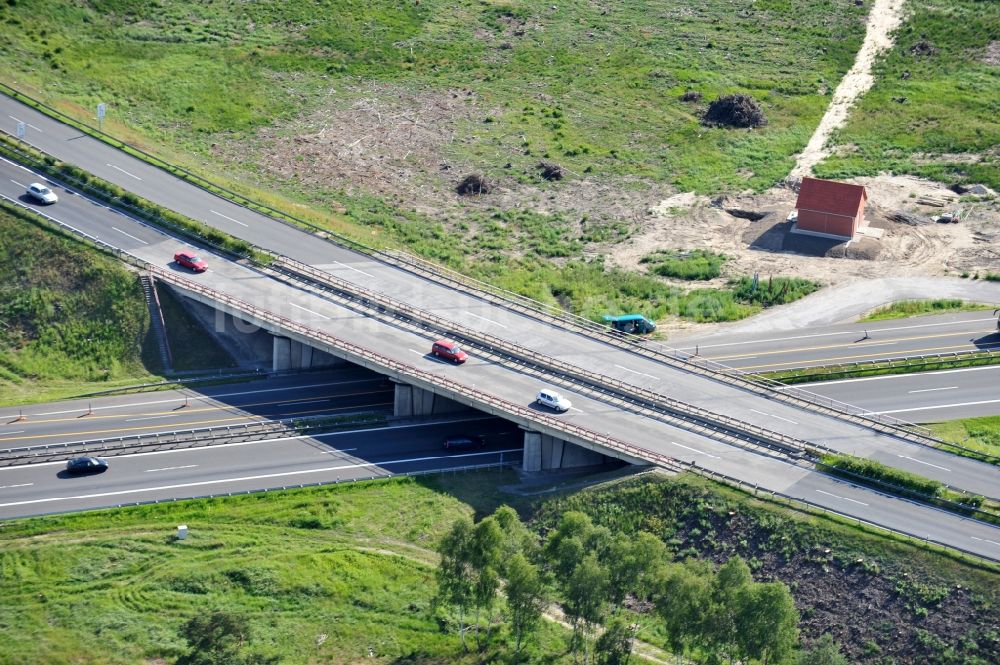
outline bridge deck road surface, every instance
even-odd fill
[[[140,453],[109,457],[110,469],[102,474],[72,477],[64,474],[65,461],[0,468],[0,519],[104,507],[137,502],[192,497],[312,483],[382,477],[392,474],[521,461],[521,432],[511,423],[489,416],[473,417],[442,418],[439,422],[416,425],[388,426],[371,430],[288,437],[265,441],[233,443],[201,448]],[[480,449],[449,452],[442,449],[441,442],[445,436],[470,432],[483,435],[487,445]]]
[[[768,399],[723,383],[668,366],[479,301],[366,258],[360,266],[393,282],[386,290],[421,305],[428,304],[435,313],[510,340],[550,356],[672,396],[690,404],[861,457],[871,458],[987,497],[1000,494],[1000,471],[995,467],[896,439],[848,422]],[[431,341],[369,319],[302,290],[265,277],[247,267],[201,251],[209,263],[209,272],[195,276],[170,263],[179,243],[168,235],[61,188],[59,204],[43,211],[151,263],[171,267],[181,275],[278,314],[409,363],[441,368],[423,356]],[[516,372],[473,361],[461,369],[452,369],[451,377],[477,386],[510,390],[513,401],[529,402],[540,383]],[[24,196],[16,181],[30,176],[23,169],[0,160],[0,192],[13,197]],[[615,436],[651,450],[650,441],[660,438],[641,435],[627,424],[637,419],[634,414],[602,405],[602,412],[614,411],[625,420]],[[283,226],[285,236],[298,235],[302,245],[334,252],[345,251]],[[604,418],[596,418],[593,426],[601,432]],[[185,185],[196,193],[215,198],[201,190]],[[454,303],[469,304],[468,311]]]
[[[792,368],[865,362],[894,358],[1000,349],[1000,336],[997,329],[997,317],[989,310],[806,328],[784,332],[772,331],[738,334],[719,334],[704,338],[691,338],[677,343],[679,349],[747,372],[766,372]]]
[[[213,427],[233,426],[273,419],[347,413],[370,410],[391,410],[393,401],[391,384],[385,377],[361,368],[353,368],[271,377],[203,387],[133,393],[44,404],[0,408],[0,450],[21,447],[103,439]]]
[[[237,206],[224,209],[241,216],[242,221],[228,226],[207,218],[229,203],[31,111],[32,122],[43,129],[28,136],[29,141],[62,159],[73,162],[154,201],[302,261],[338,271],[343,278],[353,273],[366,276],[363,285],[405,298],[413,304],[470,325],[501,336],[562,359],[607,373],[611,367],[620,367],[622,379],[633,373],[690,403],[773,428],[777,425],[790,434],[824,444],[846,446],[860,456],[879,458],[899,449],[911,454],[891,463],[904,469],[907,459],[935,458],[942,453],[916,447],[848,423],[770,401],[720,383],[657,363],[487,304],[369,258],[326,243]],[[580,423],[668,455],[671,442],[665,425],[577,396],[583,411]],[[473,363],[473,369],[459,379],[507,393],[498,396],[517,399],[533,394],[538,382],[510,371]],[[320,313],[306,320],[300,312],[289,312],[288,287],[260,286],[232,294],[317,328],[335,316]],[[423,354],[407,345],[397,346],[389,338],[400,332],[360,321],[353,314],[345,321],[340,314],[332,327],[335,334],[358,340],[386,341],[391,350],[387,355]],[[996,487],[997,469],[948,456],[954,485],[991,496]],[[141,240],[136,248],[125,241],[123,247],[153,263],[166,264],[178,244],[171,239],[162,246]],[[217,256],[210,260],[246,285],[256,274],[243,266],[227,265]],[[142,192],[118,174],[124,167],[148,170],[126,176],[139,183],[154,179],[157,185]],[[298,309],[331,308],[328,302],[303,293]],[[737,462],[731,476],[758,481],[751,465]],[[707,441],[685,431],[668,428],[678,439]],[[741,461],[756,456],[730,448]],[[27,116],[30,110],[18,104],[13,110]],[[63,151],[72,142],[77,157]],[[208,277],[216,289],[218,271]],[[761,482],[771,486],[774,479],[761,477]],[[0,104],[17,104],[0,96]],[[117,161],[100,163],[103,156]],[[584,417],[588,408],[593,416]]]

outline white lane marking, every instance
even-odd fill
[[[106,163],[107,166],[115,169],[133,178],[141,181],[143,179],[119,167],[108,163]]]
[[[751,411],[756,413],[781,420],[793,424],[800,424],[795,421],[777,415],[759,411],[755,409],[751,409]]]
[[[180,414],[165,414],[167,415],[162,415],[146,417],[127,419],[123,422],[132,422],[149,420],[176,417]]]
[[[409,351],[418,355],[422,356],[428,355],[426,354],[411,348],[408,348]]]
[[[888,414],[943,409],[955,407],[974,406],[989,404],[1000,403],[1000,399],[994,399],[992,400],[984,400],[969,402],[946,404],[930,406],[880,411],[874,412],[876,414]]]
[[[584,412],[580,409],[576,407],[572,406],[570,406],[569,409],[580,413],[582,413]]]
[[[986,542],[995,545],[1000,546],[1000,542],[997,542],[992,540],[975,537],[976,536],[971,536],[972,539],[978,541],[982,542]]]
[[[17,434],[22,433],[25,431],[23,430],[19,430],[21,431],[16,431],[0,432],[0,436],[7,435]]]
[[[501,327],[507,330],[508,326],[507,326],[496,321],[492,319],[486,318],[470,312],[465,312],[466,316],[471,316],[478,319],[483,320]]]
[[[615,367],[630,372],[643,376],[654,379],[659,379],[656,376],[635,370],[630,368],[615,364]]]
[[[927,392],[940,391],[947,390],[958,389],[957,385],[952,387],[946,387],[938,388],[924,389],[914,390],[908,391],[908,394],[922,393]]]
[[[45,133],[41,129],[37,127],[30,123],[28,123],[8,114],[8,118],[9,117],[17,122],[25,122],[25,125],[41,133]]]
[[[16,484],[12,485],[0,486],[0,489],[16,488],[21,487],[31,486],[35,484],[33,483],[25,483],[21,484]]]
[[[720,347],[792,340],[841,335],[863,335],[864,331],[853,330],[855,331],[841,331],[799,335],[776,338],[758,339],[747,339],[735,342],[715,344],[699,344],[698,347],[702,349]],[[906,326],[901,326],[881,328],[871,328],[867,329],[869,333],[876,332],[889,332],[897,330],[903,330],[954,325],[962,325],[971,323],[990,322],[995,323],[996,318],[987,318],[983,319],[973,319]],[[690,346],[676,348],[684,350],[694,348]]]
[[[333,262],[338,265],[348,269],[370,277],[374,278],[375,276],[346,264],[342,263],[338,261]]]
[[[521,448],[505,450],[451,455],[425,456],[425,457],[371,462],[325,467],[313,469],[219,479],[163,486],[104,492],[86,495],[63,496],[5,503],[0,504],[0,507],[8,507],[34,504],[108,497],[212,485],[217,484],[242,482],[346,470],[403,464],[446,459],[452,459],[512,452],[521,452]]]
[[[282,406],[295,405],[301,405],[325,402],[331,401],[330,398],[326,398],[322,399],[304,400],[287,402],[276,404],[280,407]]]
[[[195,464],[190,464],[192,465],[187,465],[171,467],[167,467],[154,469],[149,469],[144,471],[144,473],[175,470],[190,468],[194,468],[200,465]]]
[[[310,313],[325,320],[330,320],[330,317],[325,316],[314,311],[301,306],[294,303],[288,303],[293,307]]]
[[[897,457],[910,460],[914,462],[949,472],[952,470],[950,469],[930,463],[914,458],[905,455],[897,454]]]
[[[705,455],[712,458],[717,459],[721,458],[704,451],[698,449],[692,448],[674,441],[669,442],[674,445],[685,449],[698,454]]]
[[[245,227],[249,227],[249,225],[245,223],[223,214],[218,212],[214,210],[210,210],[210,212],[216,215],[241,225]]]
[[[319,455],[320,454],[333,454],[347,452],[352,452],[358,450],[357,446],[355,448],[342,449],[338,449],[327,451],[320,451]]]
[[[856,500],[846,497],[839,496],[822,490],[817,489],[816,491],[823,494],[839,499],[856,503],[864,506],[868,506],[869,504]]]
[[[489,420],[493,416],[484,416],[473,418],[461,418],[409,425],[399,425],[355,431],[333,432],[310,435],[301,435],[254,441],[245,441],[194,448],[154,451],[114,456],[115,460],[119,459],[177,453],[205,451],[250,445],[312,439],[322,439],[353,434],[374,432],[398,429],[436,426],[454,423],[465,423],[483,420]],[[40,467],[65,465],[64,460],[54,462],[43,462],[27,465],[17,465],[5,467],[0,467],[0,472],[8,470],[22,470]]]
[[[369,379],[361,379],[294,386],[226,393],[211,395],[200,395],[193,398],[202,402],[225,397],[232,397],[253,394],[276,392],[291,390],[300,390],[338,385],[345,385],[355,383],[367,383],[381,380],[381,377]],[[122,404],[94,407],[94,411],[137,406],[146,406],[184,401],[180,398],[172,398],[173,399],[153,400],[142,402],[131,402]],[[81,407],[76,409],[28,414],[32,417],[58,415],[77,413],[85,409]],[[0,419],[16,416],[18,414],[0,415]]]
[[[149,243],[116,227],[112,226],[112,229],[117,231],[122,234],[147,246]]]
[[[27,189],[27,186],[12,179],[10,181],[19,187]]]

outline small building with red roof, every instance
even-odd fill
[[[796,204],[797,212],[797,220],[794,228],[795,232],[852,239],[864,220],[864,209],[868,194],[864,186],[850,184],[807,177],[803,177]]]

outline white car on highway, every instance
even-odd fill
[[[536,402],[541,405],[552,409],[558,412],[567,412],[572,406],[571,401],[552,389],[545,388],[539,391],[536,397]]]
[[[28,196],[44,204],[55,204],[58,200],[57,195],[49,188],[43,184],[37,183],[33,183],[28,186],[26,192]]]

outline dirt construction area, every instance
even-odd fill
[[[718,286],[731,277],[753,274],[806,277],[831,286],[860,278],[1000,274],[1000,203],[989,189],[963,198],[940,183],[891,174],[849,180],[867,187],[866,224],[862,234],[847,243],[789,233],[788,213],[794,208],[796,192],[790,183],[762,193],[747,192],[714,199],[673,191],[669,185],[638,178],[569,172],[557,182],[541,177],[519,157],[522,151],[518,138],[481,119],[500,113],[469,90],[428,91],[362,80],[344,89],[330,91],[329,102],[310,116],[281,127],[264,129],[254,142],[218,146],[219,156],[239,162],[251,157],[271,178],[296,180],[307,189],[320,193],[337,187],[349,193],[370,192],[399,207],[419,212],[449,229],[464,228],[468,213],[488,209],[525,209],[598,223],[626,223],[630,231],[627,239],[616,244],[587,245],[585,256],[603,256],[609,265],[629,270],[646,270],[641,258],[660,249],[705,249],[727,255],[722,276],[713,283],[672,282],[683,288]],[[892,46],[892,34],[902,18],[904,0],[876,0],[869,15],[865,41],[850,71],[839,84],[828,110],[790,173],[791,184],[829,154],[831,133],[845,122],[852,104],[872,85],[871,67],[879,53]],[[486,140],[495,148],[488,162],[503,169],[489,174],[489,192],[462,197],[455,185],[478,170],[474,146]],[[933,216],[958,212],[958,223],[937,223]]]

